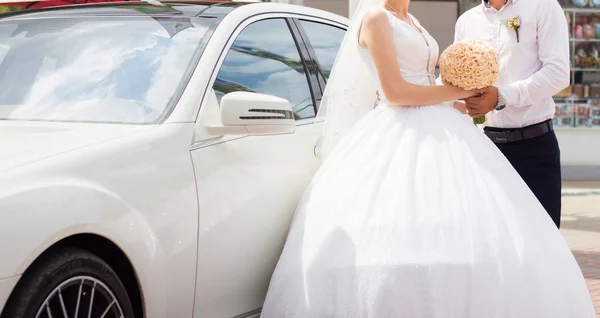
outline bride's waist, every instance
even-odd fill
[[[408,74],[401,74],[404,79],[404,80],[412,84],[419,85],[435,85],[435,78],[434,74],[418,73],[412,73]]]
[[[418,109],[428,107],[437,107],[448,108],[452,109],[454,106],[454,101],[448,101],[430,105],[414,106],[403,106],[395,105],[390,103],[386,100],[381,100],[376,106],[376,108],[385,107],[407,110],[410,109]]]
[[[420,73],[416,72],[412,73],[402,72],[402,76],[405,77],[423,77],[434,78],[435,80],[435,75],[432,73]]]

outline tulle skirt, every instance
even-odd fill
[[[543,318],[594,318],[595,313],[582,273],[563,237],[534,195],[494,144],[467,118],[449,106],[399,107],[381,105],[365,116],[327,158],[303,197],[293,221],[286,244],[271,281],[261,318],[387,317],[404,318],[504,317]]]

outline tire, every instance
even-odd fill
[[[48,252],[33,264],[26,272],[11,295],[5,309],[2,314],[2,318],[45,318],[50,317],[47,312],[49,308],[53,317],[63,317],[65,310],[69,318],[88,317],[91,308],[91,318],[101,317],[105,310],[109,310],[105,318],[121,317],[128,318],[134,318],[134,313],[125,288],[116,274],[108,264],[95,255],[81,249],[66,247],[59,247]],[[117,302],[106,309],[113,300]]]

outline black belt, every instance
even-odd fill
[[[553,131],[553,127],[552,120],[546,120],[546,121],[526,127],[520,128],[502,129],[504,128],[485,127],[484,130],[485,134],[495,143],[509,143],[529,139],[538,137],[550,132]]]

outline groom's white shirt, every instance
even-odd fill
[[[486,126],[506,128],[518,128],[541,122],[554,117],[555,105],[552,96],[568,86],[570,82],[569,44],[568,25],[564,13],[557,0],[508,0],[505,6],[499,11],[483,3],[463,14],[457,21],[455,31],[455,42],[469,38],[478,38],[491,44],[498,51],[500,68],[498,81],[495,85],[505,99],[507,108],[487,114]],[[521,22],[518,44],[515,32],[506,26],[506,20],[519,16]]]

